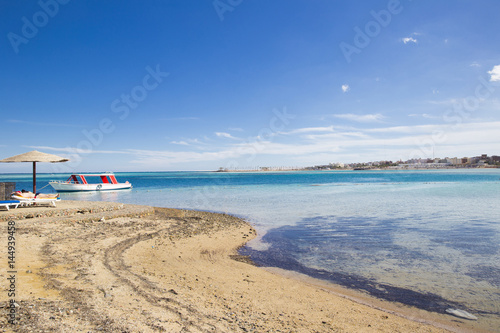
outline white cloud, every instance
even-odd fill
[[[442,151],[443,156],[471,156],[479,151],[485,150],[494,152],[500,149],[500,145],[494,137],[500,122],[487,123],[483,122],[461,124],[459,127],[439,124],[431,125],[384,127],[362,130],[355,133],[332,133],[312,135],[313,143],[305,145],[298,145],[300,152],[309,149],[316,153],[325,153],[336,147],[342,155],[352,152],[362,152],[362,161],[377,160],[381,159],[379,152],[386,150],[390,152],[390,159],[408,159],[416,156],[421,157],[428,157],[429,145],[437,147]],[[282,147],[282,151],[288,151],[287,147]],[[346,163],[350,160],[341,160]]]
[[[209,141],[213,141],[203,136],[202,140],[201,140],[197,138],[192,139],[190,138],[182,138],[179,140],[168,141],[171,144],[183,146],[190,147],[203,150],[208,149],[210,148],[210,144]]]
[[[43,151],[45,150],[71,154],[126,154],[128,153],[122,150],[99,150],[93,149],[89,150],[72,147],[63,147],[37,146],[24,146],[24,147]]]
[[[475,123],[449,124],[415,125],[380,127],[358,129],[338,127],[307,127],[291,130],[284,135],[279,135],[267,140],[251,139],[219,144],[211,143],[204,152],[195,151],[196,147],[182,144],[181,142],[190,143],[190,138],[175,142],[185,148],[180,151],[164,150],[140,150],[130,149],[115,151],[92,151],[91,154],[123,154],[129,162],[129,167],[135,166],[160,169],[176,168],[180,165],[195,165],[207,169],[223,165],[229,160],[241,161],[241,165],[257,165],[264,160],[266,164],[291,165],[298,161],[304,165],[328,163],[334,160],[347,163],[386,159],[396,160],[400,158],[426,157],[433,146],[440,157],[469,156],[485,152],[491,154],[500,151],[500,144],[496,138],[500,122],[477,122]],[[69,147],[63,148],[43,146],[31,148],[71,153],[68,157],[72,160],[73,154],[84,153],[76,148]]]
[[[228,133],[222,132],[216,132],[216,134],[215,132],[216,136],[221,137],[232,138],[232,135]]]
[[[495,65],[492,70],[487,73],[491,75],[490,81],[492,82],[495,82],[500,81],[500,65]]]
[[[290,135],[293,134],[298,134],[316,132],[332,132],[334,131],[333,126],[329,126],[327,127],[311,127],[295,129],[287,132],[280,132],[280,134]]]
[[[500,122],[479,122],[475,123],[463,123],[459,126],[455,126],[443,124],[407,126],[377,127],[369,129],[346,129],[332,126],[324,127],[305,127],[292,130],[286,133],[296,137],[277,136],[267,140],[247,140],[239,142],[232,142],[228,145],[222,146],[212,146],[209,152],[194,152],[186,150],[182,152],[160,151],[130,151],[135,157],[135,162],[142,164],[163,166],[181,163],[219,161],[226,159],[242,159],[247,166],[249,158],[257,165],[261,160],[272,161],[279,164],[294,163],[290,161],[304,161],[305,165],[312,165],[319,163],[328,163],[333,159],[344,162],[377,160],[384,159],[396,160],[400,158],[407,159],[414,157],[427,157],[429,143],[436,147],[442,156],[471,156],[478,153],[474,150],[497,152],[500,148],[500,144],[495,138]]]
[[[418,43],[417,39],[415,39],[412,37],[404,37],[406,38],[402,38],[401,41],[405,44],[410,43],[410,42],[412,43],[416,43],[414,44]]]
[[[217,132],[214,134],[218,137],[227,138],[235,140],[242,140],[238,138],[231,135],[231,134],[224,132]]]
[[[349,91],[350,90],[350,86],[347,84],[345,84],[341,86],[342,91],[345,93]]]
[[[471,67],[480,67],[481,65],[477,62],[475,61],[471,63],[470,66]]]
[[[431,132],[440,126],[438,125],[409,125],[405,126],[401,126],[383,127],[368,129],[367,128],[366,132],[371,133],[394,134],[408,134],[406,135],[415,134],[426,134],[433,133]]]
[[[441,116],[435,116],[428,114],[424,113],[422,114],[411,114],[407,116],[412,117],[422,117],[428,119],[440,119],[443,117]]]
[[[330,140],[328,141],[334,140],[337,142],[342,142],[341,140],[351,139],[358,138],[358,139],[365,138],[369,138],[370,136],[360,131],[348,131],[344,132],[329,133],[323,134],[312,134],[304,136],[305,139],[310,140]]]
[[[338,114],[334,115],[334,117],[353,121],[360,122],[378,122],[385,118],[384,116],[378,113],[379,114],[374,114],[358,115],[352,114],[348,113],[350,114]]]

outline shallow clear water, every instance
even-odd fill
[[[295,270],[368,292],[376,296],[443,313],[448,307],[464,309],[490,322],[489,327],[500,327],[500,184],[500,169],[478,170],[411,171],[358,171],[247,173],[176,172],[158,173],[117,173],[119,181],[129,180],[135,187],[128,191],[89,193],[62,193],[62,199],[89,200],[101,200],[166,207],[197,209],[231,213],[245,218],[257,228],[262,237],[249,243],[242,251],[250,255],[257,263]],[[31,175],[0,175],[0,181],[16,181],[18,189],[31,189]],[[65,180],[67,175],[43,175],[38,175],[38,189],[52,179]],[[43,191],[51,191],[47,186]]]

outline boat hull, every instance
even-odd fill
[[[129,189],[133,186],[129,183],[107,184],[106,183],[100,184],[78,184],[59,182],[48,182],[57,192],[68,192],[91,191],[101,191],[116,190]]]

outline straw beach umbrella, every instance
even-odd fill
[[[41,152],[34,150],[29,152],[11,157],[1,160],[0,162],[8,163],[25,162],[33,162],[33,193],[36,193],[36,162],[48,162],[52,163],[63,162],[69,161],[69,159],[55,155]]]

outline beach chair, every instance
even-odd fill
[[[11,206],[13,206],[13,208],[17,208],[21,203],[20,201],[16,200],[10,200],[6,201],[0,201],[0,207],[4,207],[8,210],[6,211],[10,210]]]
[[[18,191],[11,194],[11,198],[20,201],[21,205],[28,206],[35,204],[39,205],[44,204],[48,204],[56,208],[56,201],[60,201],[59,194],[36,194],[36,195],[31,192],[22,192]]]

